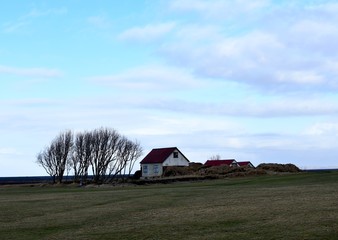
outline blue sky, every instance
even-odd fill
[[[0,176],[20,176],[45,175],[45,171],[35,163],[37,153],[45,147],[59,132],[69,129],[75,132],[94,129],[102,126],[114,128],[131,139],[137,139],[143,147],[145,154],[153,148],[177,146],[191,161],[204,162],[211,156],[218,154],[223,158],[234,158],[239,161],[251,161],[255,165],[265,162],[293,163],[302,168],[338,168],[338,148],[338,3],[334,1],[211,0],[202,0],[84,1],[77,0],[59,1],[23,1],[13,0],[2,3],[0,21]]]

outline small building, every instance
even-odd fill
[[[189,166],[189,161],[177,147],[172,147],[168,148],[162,148],[152,149],[144,158],[140,163],[141,165],[142,178],[147,178],[158,177],[162,176],[163,172],[163,168],[169,166]]]
[[[226,166],[224,165],[231,167],[239,167],[239,166],[236,160],[234,159],[228,159],[226,160],[207,160],[204,165],[205,166],[209,167],[214,166]]]
[[[253,164],[249,161],[240,161],[242,162],[237,162],[240,167],[244,167],[255,168]]]

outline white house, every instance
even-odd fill
[[[163,168],[167,166],[189,166],[189,161],[181,152],[177,147],[172,147],[170,148],[162,148],[152,149],[144,158],[140,163],[141,165],[142,178],[160,177],[163,173]]]

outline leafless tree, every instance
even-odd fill
[[[44,167],[44,168],[49,175],[53,177],[53,182],[55,182],[55,177],[60,184],[62,182],[64,173],[66,169],[72,149],[73,141],[73,135],[71,131],[67,131],[58,135],[51,143],[50,146],[45,148],[45,150],[38,154],[37,159],[38,164]]]
[[[88,171],[90,167],[93,175],[93,181],[98,184],[112,180],[119,174],[130,175],[136,161],[142,154],[142,149],[140,143],[129,140],[125,137],[120,135],[116,130],[107,128],[100,128],[89,132],[77,133],[73,142],[73,134],[70,130],[61,134],[52,141],[49,147],[46,147],[45,150],[38,154],[37,159],[38,164],[45,168],[46,172],[53,177],[55,183],[55,177],[61,183],[65,171],[72,167],[74,174],[74,181],[80,182],[85,184],[88,178]]]
[[[126,137],[124,137],[120,136],[117,142],[115,151],[114,154],[113,152],[114,156],[108,166],[107,172],[107,176],[109,180],[111,180],[117,175],[125,168],[126,164],[124,160],[123,155],[125,151],[128,140]]]
[[[125,139],[124,143],[120,151],[119,152],[119,157],[122,161],[123,163],[123,176],[127,176],[126,175],[130,176],[137,159],[141,156],[143,151],[141,146],[139,142],[136,141],[134,142],[127,139]]]
[[[94,175],[94,182],[99,183],[104,182],[111,181],[119,174],[123,174],[125,175],[128,170],[128,174],[130,174],[136,161],[142,154],[142,148],[138,142],[134,142],[119,134],[115,130],[111,129],[102,129],[94,130],[92,134],[93,138],[92,145],[92,159],[91,164]]]
[[[210,160],[221,160],[221,156],[218,154],[216,155],[214,155],[210,157]]]
[[[52,146],[48,147],[47,147],[37,155],[37,163],[44,168],[48,175],[50,175],[52,178],[54,184],[56,181],[57,169],[57,165],[55,159],[55,157],[53,153]]]
[[[109,173],[107,177],[107,175],[109,168],[117,159],[117,149],[120,137],[120,134],[116,130],[112,129],[104,128],[100,128],[102,129],[97,129],[92,132],[92,137],[91,152],[92,150],[91,164],[93,176],[94,183],[101,183],[105,181],[109,177]]]
[[[75,137],[72,157],[71,160],[74,173],[74,181],[80,181],[80,182],[85,184],[87,182],[88,174],[88,169],[90,165],[91,161],[92,153],[92,135],[89,131],[84,133],[78,133]]]
[[[61,183],[63,178],[64,173],[66,169],[67,164],[70,159],[70,154],[72,150],[73,142],[73,134],[70,130],[60,134],[52,143],[55,147],[54,146],[55,152],[55,156],[57,163],[57,174],[58,182]]]

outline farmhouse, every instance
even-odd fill
[[[222,166],[226,165],[232,167],[239,167],[239,166],[236,160],[234,159],[228,159],[226,160],[207,160],[204,165],[205,166],[211,167],[212,166]]]
[[[162,148],[152,149],[144,158],[140,163],[141,165],[142,178],[147,178],[158,177],[162,176],[163,172],[163,168],[169,166],[189,166],[189,161],[182,153],[177,147],[171,147],[169,148]]]
[[[253,164],[249,161],[243,161],[241,162],[237,162],[239,166],[244,167],[255,168]]]

